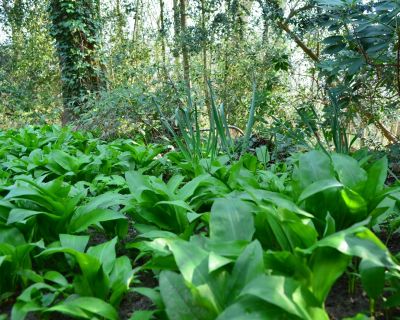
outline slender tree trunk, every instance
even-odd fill
[[[135,42],[138,40],[139,28],[139,21],[141,18],[141,6],[142,2],[141,0],[137,0],[136,3],[136,11],[134,21],[133,37],[133,41]]]
[[[202,52],[203,74],[203,84],[204,88],[203,88],[205,100],[205,104],[209,115],[211,114],[211,104],[209,92],[208,87],[208,76],[207,55],[207,42],[206,33],[207,35],[206,28],[206,19],[205,0],[201,0],[201,25],[204,35],[202,43]]]
[[[173,10],[174,40],[174,44],[173,53],[175,68],[175,74],[178,79],[182,78],[181,77],[180,64],[179,57],[180,59],[181,45],[181,38],[180,40],[181,34],[180,15],[179,0],[173,0]]]
[[[116,0],[116,8],[117,26],[117,32],[118,36],[121,40],[125,37],[123,37],[123,33],[125,25],[125,20],[121,10],[121,2],[120,0]]]
[[[269,28],[268,21],[265,19],[263,19],[263,32],[262,41],[263,45],[267,45],[268,41],[269,32]]]
[[[165,31],[164,12],[164,0],[159,0],[160,8],[160,33],[161,47],[162,63],[162,67],[164,75],[165,76],[167,76],[166,63],[166,52],[165,37],[166,29]]]
[[[186,85],[189,90],[191,86],[190,79],[190,65],[189,54],[186,42],[185,37],[187,30],[186,4],[186,0],[180,0],[180,13],[181,37],[182,58],[183,68],[184,80]]]
[[[144,11],[144,2],[145,1],[141,0],[140,13],[139,18],[140,16],[140,20],[138,21],[143,21]],[[144,40],[144,36],[143,32],[140,31],[142,31],[141,28],[143,28],[143,22],[138,24],[140,25],[139,26],[137,32],[137,37],[138,39],[141,34],[142,36],[142,41]]]
[[[400,121],[397,121],[396,134],[396,136],[399,140],[400,138]]]
[[[228,78],[230,65],[229,62],[229,51],[226,45],[225,48],[225,55],[224,64],[223,83],[223,104],[227,114],[229,114],[230,109],[229,111],[228,96]]]

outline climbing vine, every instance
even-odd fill
[[[84,107],[85,97],[92,93],[96,92],[105,87],[106,83],[104,64],[102,62],[100,51],[100,46],[101,24],[99,14],[99,2],[96,0],[51,0],[49,6],[49,11],[51,23],[50,29],[50,33],[55,40],[61,70],[62,90],[64,105],[64,112],[62,118],[63,124],[73,121],[84,111]]]

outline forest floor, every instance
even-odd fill
[[[339,320],[348,317],[354,316],[359,313],[368,314],[370,306],[368,298],[362,289],[359,280],[351,291],[351,280],[349,275],[343,275],[334,285],[326,301],[326,309],[332,320]],[[119,315],[121,320],[128,320],[136,310],[153,310],[153,304],[150,299],[132,291],[127,294],[122,301],[119,310]],[[157,280],[151,272],[144,272],[138,275],[137,281],[141,287],[153,288],[157,286]],[[393,255],[400,253],[400,236],[396,234],[387,241],[387,246]],[[377,311],[375,317],[378,320],[390,319],[395,316],[400,316],[400,310],[395,314],[385,315],[379,311],[379,306],[377,306]],[[108,241],[103,234],[96,234],[91,237],[92,245],[99,244]],[[13,303],[11,300],[9,304],[0,306],[0,314],[3,313],[10,315]],[[67,320],[72,318],[60,314],[50,316],[50,320]],[[379,238],[385,243],[387,239],[386,233],[382,233]],[[134,229],[130,229],[128,238],[134,237],[135,233]],[[32,314],[26,320],[33,320],[40,319]]]

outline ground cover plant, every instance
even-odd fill
[[[131,320],[294,319],[400,319],[400,1],[392,0],[61,0],[0,0],[0,319],[127,319]]]
[[[390,239],[382,239],[383,232],[396,239],[399,217],[400,185],[385,185],[389,161],[384,157],[376,158],[365,152],[357,152],[352,155],[328,153],[323,149],[294,154],[284,161],[270,161],[269,151],[263,147],[237,158],[223,154],[190,162],[185,155],[177,151],[166,152],[165,147],[137,144],[131,140],[102,141],[88,134],[54,126],[44,126],[5,131],[0,135],[1,165],[0,208],[0,307],[2,318],[23,319],[30,317],[49,319],[63,318],[98,319],[329,319],[330,315],[325,305],[333,286],[345,276],[350,279],[347,290],[360,286],[368,300],[368,306],[345,316],[362,319],[374,316],[394,319],[400,312],[400,267],[396,251],[391,251]],[[152,285],[147,285],[143,277],[152,278]],[[147,296],[145,305],[134,304]],[[121,313],[126,302],[130,309]]]

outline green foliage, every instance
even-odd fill
[[[198,161],[201,159],[210,157],[213,159],[222,151],[230,155],[234,152],[234,144],[229,131],[229,127],[226,121],[223,107],[217,108],[213,100],[212,107],[212,114],[209,121],[209,127],[206,129],[201,129],[197,106],[191,107],[191,106],[185,109],[178,109],[175,114],[175,118],[179,128],[179,134],[175,133],[174,129],[170,125],[165,119],[164,115],[161,112],[162,121],[164,125],[173,137],[179,149],[188,161]]]
[[[240,200],[234,201],[230,198],[217,200],[211,212],[210,229],[209,237],[198,235],[187,241],[171,237],[153,240],[150,246],[154,253],[161,254],[160,249],[164,247],[162,255],[166,259],[165,255],[172,254],[181,275],[168,270],[170,266],[158,258],[153,261],[153,268],[167,269],[160,273],[160,292],[168,318],[185,319],[192,317],[199,319],[227,319],[231,316],[238,320],[248,316],[269,316],[308,319],[329,319],[322,307],[331,286],[345,270],[352,255],[361,258],[361,276],[367,292],[373,298],[373,294],[369,289],[369,283],[374,281],[376,274],[373,270],[399,270],[382,243],[366,228],[359,225],[331,235],[319,241],[314,240],[312,245],[307,249],[290,253],[286,251],[270,251],[264,252],[258,240],[252,241],[253,230],[243,227],[244,220],[252,229],[251,206]],[[236,218],[238,214],[242,215],[241,220]]]
[[[398,4],[394,1],[381,1],[374,3],[355,3],[320,1],[319,4],[325,10],[324,15],[321,20],[322,25],[328,27],[332,35],[324,39],[325,48],[324,53],[338,58],[334,60],[330,59],[323,64],[327,71],[335,69],[335,73],[346,72],[350,78],[356,77],[364,68],[366,72],[375,73],[378,65],[384,66],[384,71],[382,74],[381,85],[385,86],[389,90],[396,91],[396,80],[394,74],[396,71],[394,67],[398,58],[396,49],[392,47],[398,42],[397,36],[398,20],[396,13],[398,10]]]
[[[164,0],[157,2],[138,1],[7,0],[0,3],[0,8],[0,92],[1,126],[13,129],[0,132],[0,304],[1,318],[24,319],[33,315],[45,319],[63,316],[81,319],[120,319],[119,307],[124,300],[143,295],[155,303],[151,311],[134,309],[131,319],[329,319],[325,304],[333,286],[343,274],[350,273],[370,301],[370,310],[357,310],[374,318],[381,312],[390,317],[400,306],[400,264],[378,237],[386,232],[389,238],[399,231],[400,195],[399,185],[387,186],[388,159],[361,151],[353,153],[356,144],[371,143],[362,137],[368,124],[374,124],[387,140],[396,143],[399,123],[381,123],[382,115],[395,120],[400,93],[398,3],[392,0],[343,2],[334,0],[283,2],[260,0],[253,2],[225,1],[175,1],[171,13]],[[28,127],[30,123],[55,123],[64,104],[63,124],[73,121],[74,128],[52,126]],[[389,172],[395,180],[395,143]],[[305,63],[291,40],[314,62]],[[173,138],[176,147],[148,143],[161,140],[169,142]],[[139,281],[147,276],[155,278],[151,287]],[[232,127],[244,136],[235,138]],[[365,319],[361,312],[352,319]]]
[[[146,87],[142,84],[136,84],[125,87],[121,86],[106,91],[103,91],[85,96],[85,111],[75,123],[82,129],[94,132],[97,135],[104,139],[114,139],[119,137],[123,138],[132,137],[136,139],[145,139],[148,141],[154,141],[156,136],[161,136],[160,125],[158,119],[158,115],[150,100],[149,94]]]
[[[1,112],[0,123],[2,127],[12,127],[16,125],[25,125],[26,121],[44,124],[56,121],[59,115],[59,102],[58,93],[60,89],[58,84],[60,76],[57,67],[57,61],[47,28],[46,2],[27,0],[25,1],[3,1],[0,7],[0,20],[2,33],[0,35],[0,107]],[[2,41],[7,34],[9,41]]]
[[[385,157],[375,160],[358,153],[353,156],[315,151],[295,154],[285,163],[269,164],[269,154],[264,146],[256,150],[256,155],[245,153],[237,161],[225,154],[190,162],[183,152],[174,151],[159,157],[165,149],[161,146],[136,144],[129,140],[117,140],[107,143],[82,133],[56,127],[24,128],[0,133],[0,157],[3,171],[0,189],[0,272],[5,275],[0,279],[0,302],[12,303],[11,319],[26,319],[31,312],[46,319],[60,313],[75,318],[119,319],[117,308],[130,291],[149,297],[154,303],[154,311],[135,311],[131,319],[245,319],[249,317],[257,319],[328,319],[325,302],[334,283],[351,268],[372,303],[379,302],[386,311],[398,307],[400,268],[396,259],[371,230],[378,230],[382,222],[398,213],[399,188],[385,186],[388,165]],[[144,288],[138,284],[139,275],[145,271],[154,273],[158,287]]]
[[[63,123],[67,123],[77,118],[82,111],[82,105],[87,94],[93,92],[97,92],[104,86],[105,76],[102,67],[102,62],[99,55],[100,34],[101,26],[99,18],[99,1],[83,1],[55,0],[49,2],[49,7],[50,19],[52,22],[50,33],[56,42],[56,47],[61,67],[62,91],[65,109],[63,117]]]
[[[387,171],[387,159],[383,158],[370,165],[360,165],[364,160],[359,162],[350,156],[338,154],[328,155],[322,152],[313,151],[297,158],[293,176],[293,192],[306,211],[314,214],[316,218],[316,225],[322,233],[327,226],[328,217],[333,218],[335,229],[340,230],[369,217],[372,219],[373,226],[387,210],[394,210],[393,206],[382,202],[387,194],[383,192]]]

